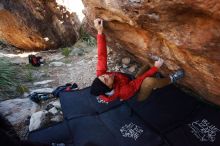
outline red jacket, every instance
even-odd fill
[[[110,96],[102,95],[100,95],[100,98],[106,102],[110,102],[118,98],[122,100],[126,100],[133,96],[139,89],[141,85],[143,80],[147,77],[149,77],[153,75],[157,72],[158,69],[155,67],[153,67],[146,72],[142,75],[131,81],[130,80],[127,76],[121,73],[117,72],[107,72],[107,52],[105,35],[103,34],[99,34],[97,35],[98,59],[96,71],[97,76],[99,76],[103,74],[113,74],[115,75],[113,84],[114,94]]]

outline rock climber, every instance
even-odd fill
[[[161,88],[175,82],[180,79],[184,77],[184,70],[180,69],[175,72],[164,78],[157,78],[151,77],[156,73],[157,73],[159,69],[163,64],[164,60],[160,58],[156,61],[155,62],[153,67],[146,71],[142,74],[133,79],[129,76],[125,74],[118,72],[107,72],[107,52],[106,41],[104,33],[103,20],[99,18],[94,20],[94,25],[98,33],[97,36],[98,61],[97,64],[96,73],[97,77],[94,80],[91,86],[91,90],[90,92],[92,95],[99,96],[100,99],[106,102],[110,102],[115,100],[118,99],[123,100],[127,100],[132,97],[135,93],[139,91],[139,93],[137,99],[138,101],[142,101],[146,99],[154,89],[159,88]]]

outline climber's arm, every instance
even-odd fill
[[[160,60],[155,61],[154,67],[153,67],[140,76],[133,80],[129,82],[129,84],[122,86],[120,90],[119,97],[122,100],[126,100],[133,96],[139,89],[143,81],[146,77],[150,77],[154,75],[163,64],[163,59],[158,59]]]
[[[95,19],[94,21],[94,25],[98,32],[97,37],[97,45],[98,57],[96,71],[96,75],[99,76],[106,73],[107,69],[107,53],[106,42],[105,35],[103,33],[103,20],[101,19]]]

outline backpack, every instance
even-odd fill
[[[41,61],[42,57],[33,55],[29,55],[28,58],[29,59],[29,63],[36,67],[38,67],[42,64],[43,64]]]

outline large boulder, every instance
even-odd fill
[[[153,65],[153,61],[147,57],[151,54],[162,57],[165,61],[165,65],[161,69],[162,73],[167,74],[179,68],[183,68],[186,72],[186,76],[184,80],[179,83],[187,87],[188,87],[201,96],[210,101],[220,105],[220,33],[220,2],[216,0],[203,1],[199,0],[146,0],[83,0],[85,8],[84,12],[86,16],[86,18],[84,26],[95,36],[95,31],[93,27],[93,20],[98,17],[105,20],[104,24],[109,46],[120,51],[125,50],[137,57],[140,62]]]
[[[48,0],[44,1],[40,0],[0,0],[0,40],[13,45],[21,49],[28,50],[40,50],[51,49],[51,48],[55,49],[61,46],[71,45],[75,43],[79,37],[80,21],[75,13],[71,13],[63,6],[57,4],[55,0]]]

